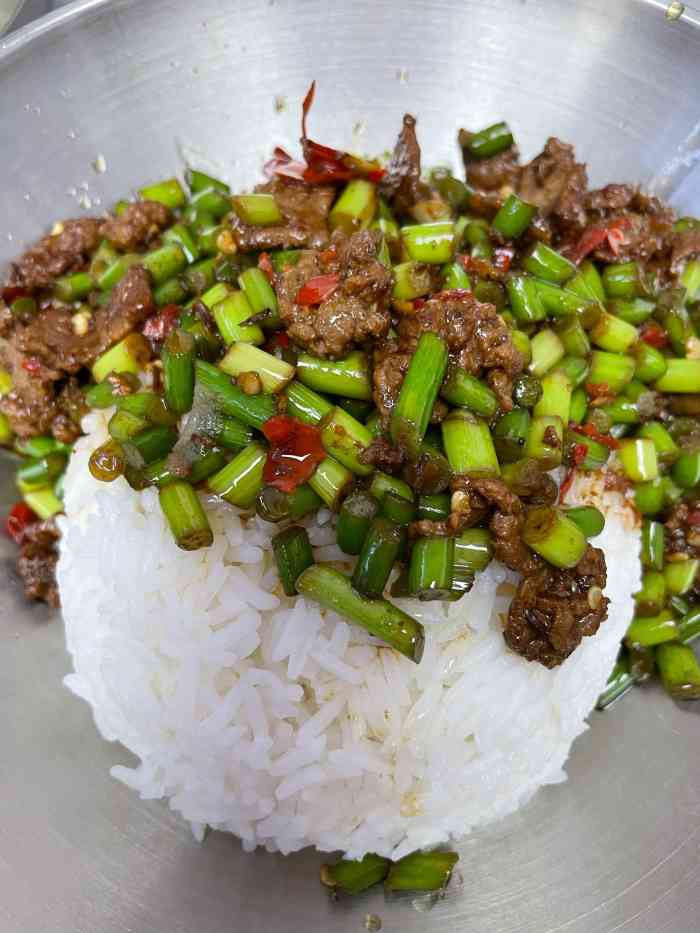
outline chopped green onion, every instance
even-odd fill
[[[293,525],[273,536],[271,543],[281,584],[286,595],[291,597],[297,595],[296,582],[303,571],[314,564],[313,552],[306,529],[297,525]]]
[[[96,359],[92,366],[92,375],[95,382],[100,383],[112,372],[139,374],[151,357],[150,345],[143,335],[136,333],[131,333]]]
[[[678,623],[678,638],[683,644],[688,644],[700,637],[700,606],[694,606],[685,613]]]
[[[667,594],[666,580],[664,574],[658,571],[647,570],[643,573],[641,589],[634,596],[637,612],[641,616],[658,614],[665,606]]]
[[[409,501],[413,502],[414,498],[413,490],[407,483],[397,477],[391,476],[378,470],[373,473],[370,488],[370,492],[378,502],[381,502],[385,494],[392,493]]]
[[[173,210],[182,207],[186,202],[186,195],[179,181],[175,178],[171,178],[139,189],[140,196],[145,200],[156,201],[163,204]]]
[[[334,404],[298,381],[294,380],[286,386],[287,408],[287,414],[297,418],[307,424],[317,425],[333,408]]]
[[[390,433],[393,443],[400,448],[408,451],[409,456],[415,457],[423,440],[447,367],[448,351],[446,342],[436,334],[431,332],[425,332],[420,335],[417,347],[412,357],[391,415]]]
[[[439,891],[444,889],[449,883],[453,869],[459,858],[457,854],[453,852],[430,851],[432,852],[414,852],[396,862],[391,864],[385,883],[386,891]]]
[[[267,449],[260,444],[256,442],[241,450],[222,470],[208,478],[208,486],[211,492],[242,509],[249,508],[255,501],[256,497],[263,485],[263,470],[267,456]]]
[[[572,382],[565,373],[558,370],[548,373],[541,380],[542,395],[532,411],[535,416],[558,416],[564,424],[568,423],[570,410],[572,390]]]
[[[199,257],[199,249],[196,240],[192,233],[184,223],[177,223],[172,226],[163,232],[161,238],[163,242],[174,243],[179,246],[186,258],[188,263],[194,263]]]
[[[523,456],[537,460],[544,470],[549,470],[561,464],[563,456],[563,435],[564,429],[562,419],[558,416],[536,415],[531,420]]]
[[[601,511],[593,506],[580,506],[568,508],[564,510],[566,517],[575,523],[588,539],[595,537],[603,531],[605,524],[605,519]]]
[[[465,147],[472,158],[477,159],[489,158],[496,155],[512,146],[514,141],[511,132],[506,122],[498,122],[476,133],[469,135]]]
[[[265,339],[262,329],[256,324],[246,323],[255,315],[243,291],[235,291],[213,306],[212,313],[216,322],[218,329],[226,344],[230,345],[236,342],[243,342],[258,345],[263,343]]]
[[[175,415],[180,416],[189,411],[192,407],[194,392],[194,376],[195,342],[191,334],[176,328],[167,337],[161,354],[163,366],[164,392],[166,402],[168,407]]]
[[[419,537],[413,544],[409,567],[409,589],[412,595],[422,601],[444,600],[449,598],[452,587],[454,556],[454,537]]]
[[[236,195],[231,198],[231,204],[235,212],[244,223],[256,226],[269,226],[283,223],[284,218],[273,195],[268,193],[256,193],[244,195]]]
[[[653,387],[657,391],[667,393],[700,393],[700,360],[692,359],[666,358],[667,367],[665,373],[655,382]]]
[[[487,423],[465,409],[454,409],[442,423],[442,434],[445,451],[451,468],[455,473],[466,473],[472,471],[487,471],[500,474],[500,468],[492,437]]]
[[[412,261],[407,261],[394,266],[393,270],[394,276],[394,286],[392,295],[395,300],[410,301],[428,294],[433,290],[433,275],[430,266]]]
[[[273,288],[264,272],[256,266],[243,271],[238,278],[238,283],[246,297],[254,315],[258,315],[269,312],[262,323],[265,327],[275,327],[280,323],[277,298]]]
[[[689,646],[681,644],[661,644],[656,651],[656,663],[664,686],[669,695],[678,700],[691,700],[700,698],[700,666],[694,652]]]
[[[700,564],[700,560],[695,559],[667,562],[664,568],[664,574],[666,581],[668,592],[674,595],[683,595],[691,590],[695,582]]]
[[[369,597],[378,597],[382,595],[395,562],[398,558],[403,540],[403,529],[393,521],[378,515],[372,521],[363,542],[352,576],[352,585],[357,592]]]
[[[523,324],[528,324],[546,319],[547,314],[537,287],[537,281],[530,276],[522,275],[513,277],[507,281],[507,289],[512,310],[517,321]]]
[[[553,330],[546,328],[536,333],[531,339],[532,358],[528,368],[533,375],[541,377],[556,365],[565,355],[563,344],[557,335]]]
[[[323,504],[319,496],[306,484],[302,484],[289,493],[285,493],[273,486],[264,486],[258,494],[256,501],[256,513],[266,521],[276,523],[285,520],[297,521],[311,512],[316,512]]]
[[[435,264],[443,264],[451,260],[454,252],[454,226],[452,222],[439,221],[434,223],[418,224],[401,228],[401,235],[404,247],[408,258],[417,262]]]
[[[337,544],[345,553],[355,555],[359,554],[371,523],[377,513],[378,505],[376,499],[365,490],[355,490],[345,498],[340,509],[336,529]]]
[[[632,357],[600,350],[595,350],[591,355],[588,382],[595,385],[606,385],[612,394],[618,394],[633,377],[635,372],[635,361]]]
[[[621,444],[617,454],[627,476],[634,482],[644,482],[655,479],[658,475],[658,463],[655,446],[651,440],[644,438],[637,438],[630,440],[624,440]]]
[[[176,243],[167,243],[141,256],[141,264],[150,274],[154,285],[160,285],[182,272],[188,263],[187,258],[182,248]]]
[[[276,413],[276,399],[271,395],[266,394],[254,395],[247,395],[237,386],[233,384],[228,376],[215,366],[202,360],[196,360],[195,371],[196,382],[213,397],[214,404],[219,413],[234,417],[246,425],[258,429],[271,417]]]
[[[525,232],[537,210],[535,206],[524,201],[514,194],[510,194],[506,199],[494,218],[492,224],[494,230],[503,237],[510,239],[515,239]]]
[[[500,463],[511,463],[522,457],[529,430],[530,414],[527,409],[514,408],[509,412],[503,413],[494,425],[492,433],[494,446]]]
[[[658,350],[643,341],[639,341],[633,351],[636,360],[635,377],[644,383],[655,382],[662,378],[666,372],[668,363],[666,357]]]
[[[420,662],[423,653],[424,641],[423,626],[395,606],[383,599],[368,599],[355,592],[349,580],[340,572],[327,565],[316,564],[304,571],[297,581],[297,591],[302,595],[317,602],[325,608],[336,612],[355,624],[360,626],[416,663]]]
[[[596,709],[603,710],[610,706],[614,701],[618,699],[630,690],[635,685],[635,678],[630,674],[627,657],[622,657],[616,664],[607,682],[606,688],[600,695],[596,704]]]
[[[609,264],[604,267],[602,277],[603,284],[606,294],[610,298],[632,299],[636,297],[643,297],[645,292],[642,282],[640,269],[636,261],[621,263]]]
[[[635,504],[639,512],[644,515],[655,515],[663,508],[665,499],[664,494],[664,484],[662,478],[658,477],[656,479],[646,482],[636,484],[634,490]]]
[[[664,563],[664,526],[660,522],[647,519],[644,519],[642,523],[641,548],[641,558],[642,566],[649,569],[658,570],[662,570]]]
[[[587,545],[586,538],[579,525],[559,509],[545,506],[530,509],[527,513],[522,532],[523,541],[534,551],[554,566],[562,568],[571,568],[577,565],[584,553]]]
[[[219,364],[219,368],[224,372],[233,377],[238,377],[246,373],[252,372],[258,375],[263,392],[270,393],[280,393],[292,379],[295,373],[295,368],[288,363],[247,342],[235,342],[229,348],[227,352]]]
[[[49,488],[43,488],[36,490],[28,491],[23,494],[24,501],[41,520],[46,520],[64,511],[63,503],[55,494],[53,490]]]
[[[308,482],[311,487],[327,506],[330,510],[337,511],[343,496],[353,482],[353,475],[351,471],[331,457],[326,457],[318,466]]]
[[[321,432],[321,441],[327,453],[354,473],[361,476],[370,475],[373,471],[373,467],[360,459],[362,453],[372,443],[372,436],[366,427],[341,408],[335,406],[323,419],[319,425]]]
[[[188,482],[177,481],[163,487],[159,491],[160,505],[178,546],[185,550],[194,550],[204,547],[209,547],[213,542],[213,535],[209,522],[196,493]]]
[[[359,399],[371,400],[372,392],[367,355],[360,351],[354,351],[342,360],[331,360],[314,357],[309,354],[300,354],[297,364],[297,377],[305,385],[317,391]]]
[[[334,890],[340,890],[352,895],[358,894],[383,881],[386,877],[391,863],[388,859],[368,852],[362,859],[357,861],[343,860],[333,865],[326,864],[322,865],[320,873],[321,883]]]
[[[677,634],[677,627],[673,613],[668,610],[663,610],[659,613],[651,616],[639,616],[635,618],[628,628],[625,638],[626,643],[649,647],[668,641],[676,640]]]
[[[376,187],[370,182],[364,179],[352,179],[345,187],[330,211],[328,219],[331,230],[341,229],[348,237],[355,231],[366,228],[370,223],[375,213],[377,205]]]
[[[450,403],[455,406],[467,408],[477,414],[487,418],[493,417],[498,409],[498,401],[496,395],[487,385],[460,367],[451,367],[439,393]]]
[[[446,493],[431,495],[421,495],[418,500],[417,518],[420,520],[426,520],[439,521],[447,519],[450,513],[450,496]]]

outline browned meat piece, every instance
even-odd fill
[[[61,274],[78,270],[85,263],[89,255],[98,245],[100,220],[94,218],[66,220],[57,226],[58,232],[46,236],[22,255],[12,267],[9,280],[9,285],[23,287],[29,290],[47,287]]]
[[[119,216],[111,217],[102,223],[99,229],[100,236],[108,241],[116,248],[123,251],[132,251],[146,244],[171,223],[172,214],[169,208],[159,202],[148,200],[129,204]]]
[[[285,220],[284,224],[268,226],[255,226],[244,223],[234,212],[231,216],[231,227],[239,247],[243,252],[280,248],[321,248],[327,244],[329,239],[327,219],[335,194],[335,187],[319,185],[313,186],[300,182],[277,178],[255,188],[256,192],[273,194],[277,204]]]
[[[132,266],[112,291],[108,304],[94,315],[94,329],[95,357],[136,329],[156,310],[151,288],[150,275],[142,266]]]
[[[504,632],[505,643],[514,651],[531,661],[538,661],[549,669],[561,664],[575,649],[584,636],[593,635],[606,617],[608,600],[602,592],[606,584],[606,566],[603,552],[589,545],[577,566],[569,571],[546,565],[522,580],[511,604]]]
[[[60,373],[45,370],[39,366],[33,374],[23,364],[23,356],[12,341],[2,338],[0,342],[0,366],[12,375],[12,390],[0,400],[0,412],[7,417],[14,433],[20,438],[49,433],[53,419],[57,413],[53,381],[60,377]]]
[[[524,517],[522,513],[509,515],[497,512],[491,517],[490,528],[493,536],[494,550],[494,556],[511,569],[526,575],[532,574],[542,565],[542,561],[529,549],[522,539],[522,529]]]
[[[606,213],[610,211],[619,211],[628,207],[637,193],[637,189],[631,185],[621,184],[609,184],[603,188],[594,190],[587,193],[584,203],[587,210]]]
[[[18,573],[23,583],[26,597],[31,600],[44,601],[54,608],[58,608],[60,604],[55,572],[58,556],[57,544],[60,534],[53,519],[28,525],[22,536],[17,566]]]
[[[370,339],[385,337],[390,325],[389,305],[393,283],[392,274],[376,257],[380,242],[380,234],[363,230],[347,238],[339,234],[333,236],[333,249],[323,254],[312,251],[305,252],[295,266],[286,268],[278,280],[277,286],[280,315],[291,339],[317,355],[333,358],[342,358],[354,347]],[[301,287],[315,276],[334,273],[339,276],[339,284],[333,293],[319,304],[310,306],[297,304],[296,297]]]
[[[677,555],[676,559],[687,557],[696,559],[700,554],[700,510],[697,503],[690,501],[685,501],[674,506],[665,524],[665,551],[667,558],[672,558]]]
[[[404,455],[402,451],[394,447],[386,438],[379,437],[374,439],[370,445],[359,454],[359,460],[363,463],[371,465],[385,472],[392,474],[397,473],[402,467],[404,460]]]
[[[671,267],[673,271],[679,271],[686,259],[700,255],[700,229],[695,229],[682,232],[674,235],[672,241],[672,250]]]
[[[75,318],[64,306],[50,306],[35,317],[29,325],[16,331],[15,344],[24,357],[33,357],[39,359],[48,367],[59,372],[75,373],[94,357],[94,341],[87,335],[81,336],[75,328]]]
[[[79,416],[78,399],[73,382],[69,382],[57,402],[54,383],[92,363],[98,355],[138,327],[155,308],[151,292],[149,274],[140,266],[133,266],[114,288],[107,306],[98,310],[90,320],[87,332],[83,334],[74,328],[76,318],[62,306],[49,306],[34,317],[29,325],[16,328],[11,340],[0,340],[0,364],[12,374],[13,390],[0,401],[0,409],[9,419],[14,431],[20,438],[53,432],[58,438],[77,437]]]
[[[71,377],[60,392],[56,400],[56,405],[58,412],[52,421],[51,432],[56,439],[67,444],[71,444],[81,435],[80,422],[82,418],[88,411],[84,394],[75,378]]]
[[[511,341],[509,331],[492,305],[479,302],[471,293],[455,291],[439,294],[425,302],[418,310],[400,317],[397,327],[398,341],[390,340],[376,348],[374,359],[374,401],[385,423],[397,398],[402,382],[421,333],[431,331],[443,337],[447,343],[452,364],[463,368],[473,375],[485,374],[499,398],[499,402],[504,411],[512,408],[512,378],[522,370],[523,358]]]
[[[582,229],[587,221],[584,203],[587,185],[586,165],[576,162],[573,147],[551,136],[548,140],[542,153],[522,169],[519,182],[518,193],[524,200],[537,206],[542,215],[553,219],[564,227],[574,226]]]
[[[483,191],[498,191],[502,193],[506,190],[514,188],[517,182],[521,169],[519,163],[519,154],[516,146],[512,146],[491,158],[481,159],[472,159],[468,149],[468,144],[473,134],[461,128],[458,135],[458,141],[461,148],[467,182],[472,186]]]
[[[415,128],[416,122],[413,116],[406,114],[403,119],[403,126],[386,172],[380,185],[380,192],[392,202],[393,206],[398,213],[405,214],[418,202],[431,196],[430,188],[421,180],[421,151],[417,140]]]

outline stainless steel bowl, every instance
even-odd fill
[[[405,109],[417,114],[427,163],[454,161],[456,126],[477,127],[502,116],[513,124],[525,156],[533,155],[550,132],[576,143],[595,181],[636,179],[656,185],[688,209],[700,210],[699,129],[700,34],[698,11],[690,8],[675,22],[665,17],[666,4],[631,0],[443,0],[432,2],[245,0],[234,5],[223,0],[85,0],[0,43],[0,133],[4,184],[0,229],[0,264],[57,218],[103,208],[144,180],[180,171],[186,158],[245,184],[254,180],[273,141],[293,146],[299,132],[299,102],[312,76],[319,82],[311,124],[315,138],[371,153],[391,146]],[[319,858],[314,852],[290,858],[243,854],[236,840],[215,834],[200,848],[182,823],[159,802],[141,802],[107,775],[111,764],[130,760],[127,753],[98,739],[87,708],[60,685],[67,668],[60,621],[41,608],[25,606],[12,570],[12,546],[0,540],[0,927],[8,933],[215,933],[227,930],[359,932],[368,913],[381,917],[384,931],[471,931],[477,933],[691,933],[700,927],[700,719],[695,708],[676,706],[655,689],[639,690],[609,713],[591,715],[591,730],[575,744],[567,785],[544,790],[522,812],[463,843],[459,875],[445,899],[433,904],[424,898],[385,902],[381,893],[333,904],[315,882]],[[8,463],[0,493],[2,506],[14,499]]]

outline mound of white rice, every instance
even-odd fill
[[[113,767],[112,774],[147,798],[165,797],[201,835],[206,824],[237,834],[248,849],[258,845],[286,853],[310,845],[360,856],[368,850],[397,858],[413,849],[445,842],[518,809],[540,786],[565,780],[564,763],[608,675],[632,610],[631,593],[639,586],[638,539],[633,513],[618,494],[599,493],[589,480],[576,494],[606,502],[607,528],[597,541],[608,553],[610,612],[598,635],[587,639],[563,665],[551,672],[506,650],[500,624],[513,592],[514,575],[493,562],[469,595],[453,605],[404,603],[426,625],[426,650],[420,666],[375,643],[361,630],[303,600],[281,596],[269,545],[276,528],[213,500],[205,504],[216,536],[212,548],[187,554],[174,545],[152,489],[137,495],[122,479],[108,486],[92,480],[87,467],[89,452],[106,438],[106,416],[92,413],[69,466],[58,573],[67,640],[75,671],[65,683],[90,704],[103,737],[121,742],[142,760],[138,768]],[[328,512],[307,524],[319,560],[339,559]]]

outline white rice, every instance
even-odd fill
[[[638,533],[633,511],[619,495],[602,492],[591,479],[577,483],[573,499],[595,499],[607,512],[606,529],[597,541],[608,556],[609,619],[553,672],[508,651],[500,634],[516,576],[494,562],[479,578],[472,592],[454,605],[403,603],[427,626],[426,649],[420,666],[375,643],[361,630],[303,600],[281,596],[269,546],[275,527],[213,500],[205,503],[216,536],[212,548],[188,554],[175,547],[152,489],[137,495],[122,479],[108,485],[93,481],[86,466],[89,452],[106,438],[106,416],[95,412],[84,421],[88,436],[80,441],[68,469],[58,575],[68,644],[75,672],[66,678],[67,687],[90,704],[103,737],[121,742],[141,759],[135,770],[115,765],[112,774],[147,798],[166,798],[201,837],[206,825],[235,833],[249,850],[258,845],[285,853],[310,845],[360,856],[368,850],[397,858],[413,849],[444,843],[518,809],[540,786],[565,781],[563,766],[608,675],[632,610],[631,594],[639,584]],[[318,559],[339,559],[329,514],[323,512],[308,525]]]

